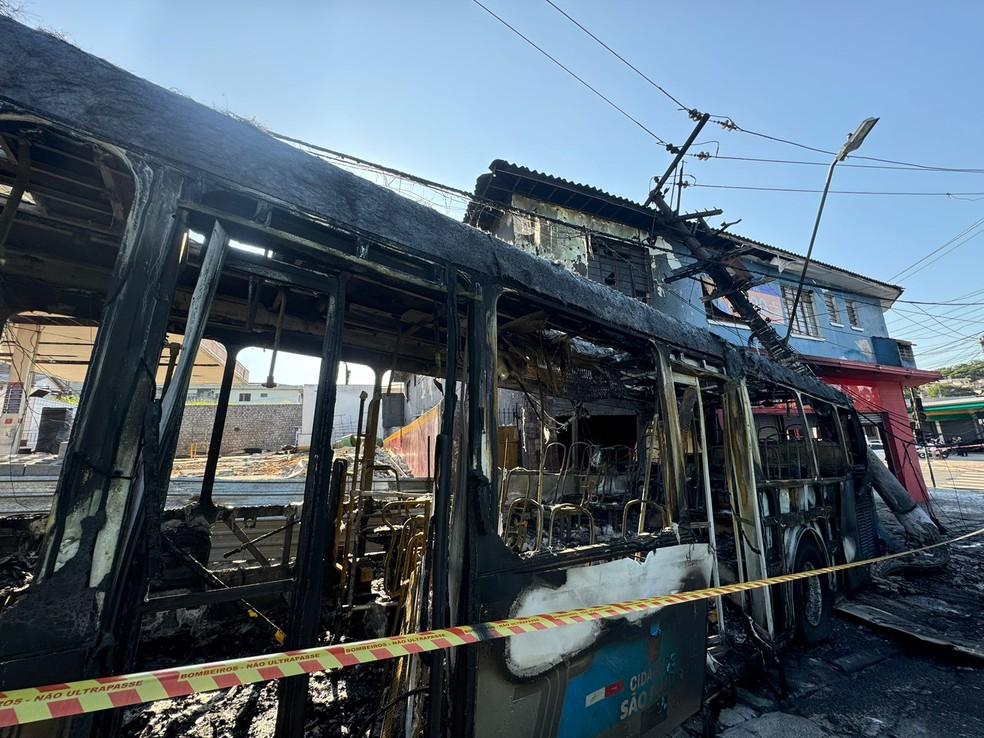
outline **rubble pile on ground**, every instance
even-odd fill
[[[290,479],[303,478],[306,472],[308,456],[307,452],[295,453],[270,453],[224,456],[219,457],[216,478],[232,478],[245,480],[256,479]],[[204,455],[192,458],[175,459],[172,469],[172,477],[201,477],[204,472],[206,459]],[[376,448],[375,465],[394,468],[401,478],[411,476],[410,468],[401,457],[385,447]],[[335,458],[347,459],[351,468],[355,455],[354,446],[333,449]],[[392,474],[384,471],[376,471],[373,477],[377,479],[393,479]]]
[[[375,465],[393,468],[402,479],[411,476],[410,468],[400,456],[385,447],[377,447],[375,455]],[[334,449],[335,458],[348,460],[350,469],[355,457],[355,448],[349,446]],[[377,470],[374,474],[374,479],[392,479],[393,475],[385,471]]]
[[[256,479],[263,478],[281,478],[286,479],[303,476],[306,470],[307,454],[291,453],[264,453],[258,454],[219,456],[216,477],[221,478]],[[203,455],[192,458],[175,459],[172,468],[172,477],[197,477],[203,475],[207,458]]]
[[[273,738],[277,709],[277,682],[269,682],[163,701],[128,710],[123,731],[124,738]],[[311,675],[309,683],[309,701],[304,732],[305,738],[333,738],[337,736],[363,736],[368,726],[367,720],[376,712],[379,681],[384,678],[384,667],[377,664],[368,664],[336,673],[320,673]]]
[[[28,587],[33,579],[33,572],[37,559],[37,554],[34,550],[13,553],[0,558],[0,612],[4,609],[17,595]]]

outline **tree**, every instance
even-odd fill
[[[979,360],[941,368],[939,370],[946,378],[953,379],[963,379],[976,381],[984,379],[984,360]]]
[[[943,381],[939,381],[926,385],[923,389],[925,395],[931,398],[951,397],[966,396],[975,394],[974,390],[958,385],[951,384]]]

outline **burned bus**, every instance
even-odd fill
[[[257,128],[139,79],[42,32],[0,17],[0,267],[4,323],[89,326],[96,339],[32,580],[0,612],[0,690],[123,673],[139,667],[148,621],[165,611],[218,619],[229,602],[282,613],[256,652],[538,614],[761,578],[864,558],[873,553],[873,513],[864,440],[852,403],[835,390],[482,233],[288,145]],[[769,648],[795,637],[812,644],[829,635],[832,602],[856,577],[817,579],[387,662],[370,731],[386,736],[661,736],[703,708],[715,675],[739,641]],[[229,507],[213,491],[237,351],[249,345],[321,357],[321,365],[302,504]],[[375,480],[371,415],[380,413],[381,392],[370,398],[355,441],[364,447],[349,464],[332,456],[336,377],[342,361],[357,362],[429,385],[436,403],[430,421],[405,429],[406,452],[423,455],[428,473],[395,487]],[[205,338],[222,344],[228,353],[204,475],[194,497],[175,505],[170,477],[197,347]],[[304,734],[308,676],[280,681],[276,732],[282,738]],[[44,724],[44,735],[119,734],[120,715],[99,713]],[[234,530],[254,561],[231,572],[215,562],[216,530]],[[267,520],[281,554],[271,555],[243,522]],[[165,357],[166,336],[182,336],[179,348]]]

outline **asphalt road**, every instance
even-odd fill
[[[920,460],[923,476],[928,487],[951,489],[984,490],[984,454],[975,453],[966,457],[959,457],[951,454],[947,459],[931,459],[929,465],[925,459]],[[930,463],[932,470],[930,474]]]

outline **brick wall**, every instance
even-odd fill
[[[302,408],[301,404],[257,405],[239,404],[229,406],[221,450],[223,454],[241,453],[245,447],[256,447],[266,450],[277,450],[284,445],[295,443],[298,430],[301,424]],[[192,405],[185,408],[176,451],[176,457],[188,457],[192,443],[197,446],[196,454],[204,454],[207,450],[216,408],[214,405]]]

